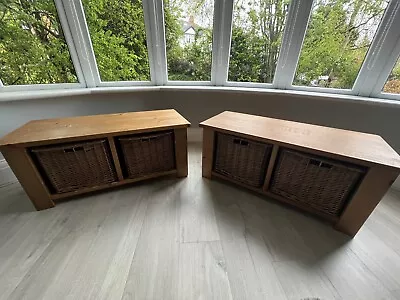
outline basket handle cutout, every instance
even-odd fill
[[[84,150],[84,147],[80,146],[76,147],[64,149],[64,153],[70,153]],[[94,148],[88,148],[90,149],[86,149],[85,151],[89,151],[93,149]]]
[[[317,166],[322,168],[331,169],[332,167],[332,165],[328,163],[323,162],[315,159],[310,159],[309,164]]]
[[[234,138],[233,143],[236,144],[244,146],[248,146],[249,144],[249,142],[244,140],[239,139],[235,139]]]
[[[146,138],[141,138],[141,142],[149,142],[153,140],[157,139],[157,137],[148,137]]]
[[[332,167],[332,165],[327,163],[321,163],[321,167],[329,169],[333,168]]]

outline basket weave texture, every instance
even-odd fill
[[[110,151],[106,140],[98,140],[94,141],[72,144],[63,144],[54,146],[35,148],[31,149],[32,154],[36,157],[38,163],[50,182],[56,193],[63,193],[77,190],[88,187],[98,186],[117,181],[117,178]]]
[[[175,161],[174,136],[172,131],[167,132],[153,133],[144,135],[118,138],[119,144],[121,148],[123,156],[125,170],[127,174],[128,178],[136,178],[155,173],[169,171],[175,169]]]
[[[330,160],[286,149],[282,149],[280,153],[276,167],[274,171],[270,191],[294,202],[299,202],[327,214],[335,216],[339,216],[346,202],[365,171],[360,167],[334,162]]]
[[[229,134],[217,133],[216,144],[216,150],[214,166],[214,171],[235,180],[253,187],[260,187],[263,185],[272,148],[272,145],[261,143],[247,139],[237,137]]]

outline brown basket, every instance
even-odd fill
[[[65,144],[53,146],[36,148],[30,149],[39,166],[39,169],[43,170],[47,178],[50,182],[56,193],[63,193],[77,190],[88,187],[98,186],[117,181],[116,173],[113,164],[109,148],[106,140],[98,140],[94,141],[73,144]]]
[[[270,191],[295,202],[299,202],[324,213],[335,216],[339,216],[346,202],[358,183],[365,171],[360,167],[340,163],[291,150],[284,149],[280,152],[278,161],[273,176]]]
[[[215,158],[214,167],[214,171],[230,178],[254,187],[261,187],[263,184],[272,148],[272,145],[262,143],[222,133],[217,133]]]
[[[128,178],[136,178],[155,173],[170,171],[175,169],[175,162],[174,139],[172,130],[167,132],[153,133],[144,135],[118,138],[120,147],[122,151],[125,170]]]

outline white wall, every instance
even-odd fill
[[[273,95],[264,93],[203,91],[186,91],[165,90],[130,93],[117,93],[54,98],[35,100],[4,102],[0,102],[0,137],[26,122],[35,119],[108,113],[169,108],[174,108],[178,111],[196,126],[202,121],[224,110],[230,110],[291,120],[334,127],[378,134],[382,136],[396,151],[400,153],[400,107],[361,102],[355,102],[316,97],[303,96]],[[400,189],[400,179],[396,183]]]

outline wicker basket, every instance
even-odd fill
[[[273,174],[270,190],[274,193],[284,197],[289,200],[303,204],[329,215],[339,216],[343,208],[365,171],[360,167],[340,163],[291,150],[283,149],[280,153],[276,168]]]
[[[40,170],[42,170],[56,193],[63,193],[77,190],[88,187],[98,186],[117,181],[117,177],[112,160],[109,148],[106,140],[97,140],[95,141],[85,142],[73,144],[64,144],[60,145],[36,148],[31,149],[34,159],[38,164]]]
[[[124,170],[128,178],[137,178],[151,174],[156,173],[169,171],[175,169],[174,135],[172,131],[165,132],[153,133],[144,135],[118,138],[119,144],[122,151],[124,166]]]
[[[230,135],[221,133],[217,133],[216,144],[216,151],[214,165],[214,171],[225,176],[253,187],[261,187],[263,184],[272,148],[272,145],[261,143],[247,139],[245,139]]]

